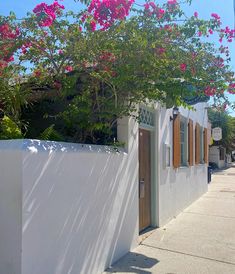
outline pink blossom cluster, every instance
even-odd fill
[[[98,62],[96,63],[97,69],[107,73],[113,77],[114,77],[118,74],[112,69],[112,65],[116,60],[117,59],[116,56],[112,53],[107,51],[103,51],[98,57]]]
[[[156,48],[155,51],[157,54],[161,56],[166,53],[166,49],[162,47],[158,47],[160,48]]]
[[[17,38],[20,34],[19,28],[15,28],[17,29],[14,31],[12,29],[9,24],[5,23],[4,22],[1,26],[0,24],[0,36],[1,40],[12,39],[13,39]]]
[[[235,94],[235,83],[230,83],[228,88],[228,92],[231,94]]]
[[[176,5],[177,4],[177,0],[168,0],[167,4],[168,3],[170,5]]]
[[[168,0],[167,3],[168,8],[169,12],[172,12],[177,8],[178,4],[177,0]]]
[[[22,44],[21,50],[22,54],[26,54],[27,53],[27,49],[31,47],[32,45],[32,43],[30,42],[26,42],[23,46]]]
[[[44,2],[37,5],[33,10],[34,14],[35,13],[39,20],[39,26],[46,27],[50,27],[53,23],[56,18],[57,17],[55,16],[60,14],[62,9],[64,9],[64,6],[59,4],[56,0],[53,4],[49,5],[45,3]]]
[[[157,18],[160,19],[164,16],[165,12],[165,10],[157,6],[156,5],[154,2],[148,2],[145,4],[144,5],[146,13],[150,16],[152,15],[156,15]]]
[[[221,19],[219,15],[215,13],[212,13],[211,16],[214,20],[214,22],[217,23],[215,24],[219,26],[223,23],[221,23]]]
[[[73,71],[73,67],[69,65],[68,64],[65,68],[65,71],[69,72]]]
[[[216,58],[215,58],[213,63],[214,63],[215,66],[219,68],[223,68],[224,66],[224,59],[220,57]]]
[[[221,19],[219,15],[215,13],[212,13],[211,16],[212,17],[217,20],[220,21],[220,19]]]
[[[233,38],[235,38],[235,29],[230,29],[227,25],[225,29],[221,29],[221,33],[226,35],[227,39],[228,42],[232,42]],[[223,37],[219,38],[222,39],[222,38]]]
[[[7,67],[10,62],[14,61],[14,59],[12,51],[12,47],[13,47],[15,43],[15,39],[20,35],[20,32],[18,28],[17,27],[14,31],[12,28],[8,23],[2,23],[4,24],[0,25],[0,41],[4,41],[4,42],[0,47],[0,76],[1,74],[1,70]]]
[[[183,64],[180,64],[180,70],[183,72],[185,72],[187,68],[187,65],[185,63],[181,63]]]
[[[204,91],[205,95],[210,96],[214,96],[216,92],[216,88],[215,87],[207,86]]]
[[[89,4],[88,10],[89,14],[94,18],[94,21],[92,21],[92,30],[96,29],[95,23],[98,23],[102,28],[102,30],[105,30],[112,26],[115,21],[118,20],[122,20],[126,18],[129,14],[130,10],[131,7],[134,2],[134,0],[92,0],[90,6]]]
[[[114,54],[110,52],[104,51],[99,57],[99,61],[101,61],[113,63],[116,59],[115,55]]]
[[[35,71],[34,69],[34,74],[36,77],[40,77],[41,75],[41,70],[37,69]]]

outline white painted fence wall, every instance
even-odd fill
[[[39,141],[34,140],[12,141],[0,141],[0,169],[1,175],[0,188],[0,274],[61,274],[74,273],[95,274],[100,273],[107,267],[131,249],[137,245],[138,225],[138,138],[131,144],[132,148],[128,153],[114,151],[108,147]],[[137,137],[137,131],[129,133]]]
[[[0,274],[21,274],[21,245],[22,235],[21,231],[22,225],[22,155],[19,147],[20,143],[17,141],[0,141]]]
[[[159,139],[158,146],[156,149],[156,153],[158,153],[159,168],[157,176],[159,182],[158,187],[158,208],[159,206],[158,226],[161,226],[165,224],[171,219],[177,215],[188,206],[208,190],[207,181],[207,165],[205,164],[189,167],[181,167],[177,169],[174,169],[172,164],[173,160],[173,147],[172,143],[173,137],[172,126],[172,122],[170,122],[170,116],[172,116],[172,109],[160,108],[159,113],[157,126],[157,130],[159,133]],[[194,131],[196,122],[198,122],[202,127],[207,127],[207,116],[206,103],[199,103],[194,106],[196,111],[185,109],[181,107],[179,110],[182,116],[188,119],[192,119],[194,124]],[[170,146],[171,152],[170,167],[165,167],[164,147],[166,143]],[[195,137],[194,139],[194,154],[195,152]]]
[[[107,267],[137,245],[138,239],[138,185],[138,125],[131,119],[124,118],[118,122],[118,140],[126,143],[125,151],[117,152],[107,147],[30,140],[0,141],[0,214],[1,218],[0,227],[0,274],[95,274],[100,273]],[[155,113],[156,127],[152,133],[153,153],[152,177],[153,185],[152,205],[153,225],[162,226],[207,191],[207,164],[176,169],[172,167],[173,140],[172,133],[171,110],[167,110],[158,106]],[[198,122],[201,126],[207,127],[207,115],[204,102],[195,106],[198,112],[180,109],[181,115],[192,119],[194,123]],[[165,167],[164,158],[164,149],[166,143],[171,147],[170,167]]]

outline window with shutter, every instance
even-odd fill
[[[204,128],[204,162],[207,163],[208,163],[208,135],[207,128]]]
[[[180,116],[180,156],[181,154],[180,161],[180,166],[188,166],[188,136],[187,125],[188,125],[186,117]]]
[[[200,162],[200,127],[198,123],[196,123],[195,132],[195,163],[197,166]]]
[[[190,118],[189,120],[188,127],[188,158],[189,166],[193,166],[193,122]]]
[[[204,131],[203,127],[200,126],[200,163],[203,164],[204,162]]]
[[[180,115],[176,115],[178,116],[174,117],[173,124],[173,164],[174,168],[176,168],[180,167],[181,159],[181,151],[180,134]]]

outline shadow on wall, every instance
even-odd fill
[[[125,272],[129,273],[144,274],[150,274],[153,272],[145,269],[150,269],[159,262],[157,259],[148,257],[139,253],[131,252],[129,254],[122,259],[116,264],[112,267],[106,270],[105,274],[112,273],[120,272],[125,273]]]
[[[23,248],[23,260],[22,264],[23,274],[80,273],[89,274],[101,272],[131,248],[138,234],[138,191],[137,186],[138,174],[137,155],[135,150],[129,154],[121,152],[115,152],[107,148],[96,146],[83,146],[75,144],[72,148],[65,145],[58,148],[55,144],[37,141],[27,145],[28,149],[23,154]]]

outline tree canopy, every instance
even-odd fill
[[[222,129],[222,140],[217,142],[218,145],[221,145],[226,148],[227,152],[232,152],[235,148],[235,117],[230,116],[225,110],[221,110],[210,108],[208,111],[208,117],[212,125],[212,128],[217,127],[223,128]]]
[[[147,0],[142,6],[133,0],[94,0],[84,2],[87,6],[84,10],[72,11],[65,11],[64,6],[55,0],[52,4],[40,3],[24,18],[18,19],[13,12],[6,16],[0,16],[0,108],[4,114],[19,126],[25,136],[32,136],[31,123],[25,109],[37,109],[41,101],[50,100],[57,103],[53,111],[49,107],[42,110],[43,119],[48,120],[46,124],[50,129],[54,128],[63,134],[73,136],[72,141],[89,141],[95,142],[94,135],[99,136],[99,132],[109,133],[118,117],[132,114],[137,104],[150,100],[158,101],[167,107],[183,105],[187,106],[184,99],[189,96],[213,96],[217,105],[232,104],[226,96],[225,91],[234,94],[235,90],[234,74],[229,65],[230,55],[227,47],[223,46],[224,41],[231,42],[234,37],[235,31],[228,26],[223,27],[219,14],[211,14],[210,20],[202,20],[196,11],[190,18],[186,16],[181,8],[180,2],[176,0],[169,0],[162,5]],[[222,45],[218,48],[208,38],[216,32]],[[41,127],[42,133],[46,128]],[[189,85],[194,88],[189,90]],[[190,4],[191,0],[185,2]]]

